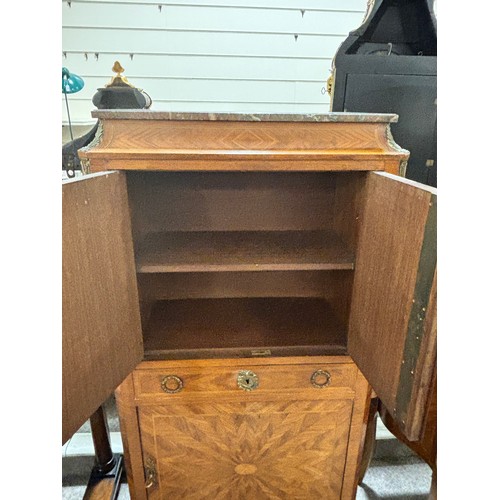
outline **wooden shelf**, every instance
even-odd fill
[[[138,248],[137,255],[137,272],[142,273],[185,272],[263,271],[322,270],[352,270],[354,266],[354,255],[333,231],[245,231],[171,232],[149,234]]]
[[[346,328],[337,319],[331,306],[326,300],[315,298],[243,298],[239,299],[204,299],[159,301],[154,305],[144,332],[145,359],[182,359],[228,357],[246,357],[302,355],[346,355]]]

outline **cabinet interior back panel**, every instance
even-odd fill
[[[150,233],[166,231],[247,231],[314,230],[331,229],[334,224],[335,177],[329,174],[291,173],[258,173],[246,172],[212,173],[185,172],[175,173],[153,173],[143,174],[130,172],[128,186],[135,234],[140,237]]]
[[[169,273],[139,273],[137,277],[141,299],[150,301],[180,299],[256,297],[320,297],[334,299],[338,302],[350,301],[348,295],[352,278],[352,271],[338,271],[278,271],[256,272],[221,272],[213,273],[209,272]]]
[[[195,299],[252,298],[311,298],[326,299],[330,304],[340,322],[347,326],[349,312],[353,275],[352,271],[342,270],[333,271],[298,271],[236,272],[150,273],[138,273],[139,292],[144,308],[143,321],[147,321],[151,306],[157,301]]]
[[[354,253],[348,249],[333,231],[213,231],[182,232],[172,232],[152,233],[146,236],[142,244],[138,246],[136,258],[138,272],[146,273],[165,272],[196,272],[303,270],[353,269]]]
[[[270,349],[272,355],[328,354],[346,354],[346,325],[340,322],[331,304],[324,299],[310,298],[240,298],[238,299],[210,299],[159,301],[154,305],[145,330],[144,340],[147,359],[161,358],[170,356],[179,359],[186,357],[215,357],[228,354],[238,357],[252,356],[251,352],[246,352],[254,348]]]

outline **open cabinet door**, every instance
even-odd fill
[[[436,364],[436,225],[437,200],[436,189],[385,173],[369,173],[365,185],[365,196],[356,260],[348,339],[348,351],[406,437],[411,441],[420,439],[431,393],[431,386]]]
[[[143,349],[138,297],[125,175],[117,172],[106,172],[64,182],[62,190],[63,243],[62,352],[62,443],[66,442],[115,389],[143,358]]]

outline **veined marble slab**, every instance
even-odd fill
[[[346,112],[312,113],[303,114],[295,113],[242,113],[224,112],[216,113],[194,112],[171,112],[147,110],[96,110],[92,111],[93,118],[108,119],[166,120],[177,121],[232,121],[255,122],[340,122],[347,123],[351,122],[376,123],[394,123],[398,121],[398,115],[386,113],[358,113]]]

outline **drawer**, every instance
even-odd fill
[[[294,397],[314,398],[353,397],[355,388],[357,369],[353,363],[298,364],[270,365],[245,363],[243,359],[241,365],[229,366],[177,366],[170,368],[166,363],[164,368],[158,368],[146,370],[136,370],[133,375],[136,400],[144,402],[155,402],[178,398],[219,397],[241,398],[245,400],[251,398],[276,397],[278,393],[293,393]]]

